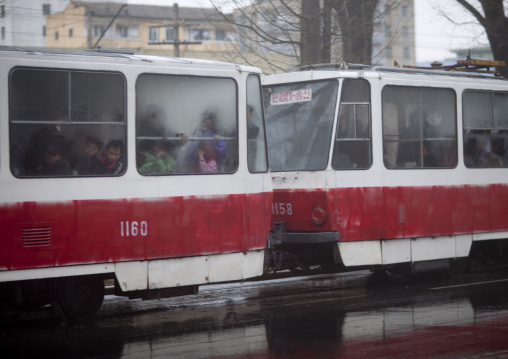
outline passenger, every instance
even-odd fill
[[[78,175],[87,175],[91,174],[91,168],[99,166],[98,162],[100,161],[98,156],[102,148],[102,141],[95,137],[86,137],[83,154],[78,160],[75,166],[75,170]]]
[[[168,174],[173,173],[176,163],[173,157],[169,154],[170,150],[170,146],[169,142],[165,141],[156,141],[153,145],[149,151],[144,152],[144,162],[138,169],[141,174]]]
[[[473,137],[469,136],[465,138],[467,139],[467,140],[464,145],[464,160],[465,164],[467,167],[471,167],[478,166],[478,159],[479,155],[478,148],[478,141],[476,137]]]
[[[199,161],[199,169],[201,173],[210,173],[218,171],[217,160],[215,151],[211,143],[207,140],[203,140],[199,142],[198,147],[196,151]]]
[[[455,142],[453,141],[448,141],[444,143],[443,149],[443,153],[441,154],[440,163],[440,167],[449,168],[456,166],[457,162],[456,149]]]
[[[43,154],[46,146],[51,143],[58,144],[58,148],[60,149],[62,156],[65,152],[66,146],[64,136],[60,135],[60,126],[44,126],[37,131],[31,138],[28,144],[28,148],[24,156],[24,167],[27,175],[38,175],[45,164],[45,160]]]
[[[216,114],[210,111],[205,111],[202,115],[202,119],[200,124],[193,134],[194,137],[201,137],[199,138],[207,137],[211,140],[207,140],[213,147],[216,157],[217,171],[221,170],[223,165],[226,154],[226,144],[224,140],[221,140],[221,136],[216,132]],[[180,165],[179,172],[192,173],[195,169],[195,165],[198,161],[197,153],[197,149],[199,145],[199,141],[191,141],[188,145],[187,151],[184,160],[185,163]],[[188,140],[188,136],[184,134],[180,134],[183,144],[186,144]]]
[[[428,168],[433,167],[437,167],[437,158],[435,154],[434,153],[433,148],[430,142],[428,141],[424,141],[423,144],[423,167],[427,167]]]
[[[90,169],[90,174],[103,174],[107,175],[116,174],[120,174],[122,171],[124,166],[121,160],[123,155],[124,147],[122,140],[111,140],[106,146],[105,153],[100,157],[98,162],[93,164]]]
[[[252,119],[254,114],[254,110],[252,106],[248,104],[247,109],[247,135],[248,139],[256,139],[259,133],[259,126],[255,125],[253,120]]]
[[[40,170],[40,175],[45,176],[68,176],[73,174],[71,167],[69,162],[63,158],[62,153],[60,146],[56,143],[49,143],[43,148],[42,154],[44,159],[44,163]]]
[[[492,152],[490,139],[487,137],[482,137],[478,143],[478,153],[479,151],[478,165],[484,167],[498,167],[503,166],[503,161],[499,156]]]

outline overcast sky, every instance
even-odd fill
[[[414,0],[415,7],[416,47],[417,63],[430,62],[437,60],[442,61],[455,55],[449,49],[467,48],[487,45],[485,38],[481,36],[483,30],[478,26],[466,25],[456,26],[442,16],[439,12],[440,7],[448,13],[454,14],[455,18],[460,19],[464,22],[472,19],[455,0]],[[209,0],[180,0],[176,1],[166,0],[128,0],[129,3],[139,3],[146,4],[150,3],[160,5],[172,5],[175,1],[181,6],[189,6],[194,7],[209,6]]]

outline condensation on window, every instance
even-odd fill
[[[125,82],[123,76],[117,73],[107,73],[61,70],[17,68],[10,73],[10,145],[11,171],[16,177],[42,177],[122,175],[126,169]],[[107,155],[116,152],[111,156]]]
[[[489,91],[466,91],[463,95],[463,108],[464,126],[463,130],[464,136],[464,162],[466,166],[471,168],[492,167],[508,167],[508,93],[495,92]]]
[[[386,86],[383,90],[382,96],[383,116],[383,152],[385,167],[390,168],[454,168],[457,164],[456,106],[455,92],[450,89],[398,86]]]
[[[136,105],[137,167],[139,172],[144,175],[188,174],[209,173],[232,173],[238,168],[237,117],[237,88],[234,79],[152,74],[142,74],[138,79],[136,86]]]
[[[265,115],[269,164],[271,171],[306,171],[323,170],[327,167],[335,108],[337,100],[338,81],[334,80],[323,81],[264,87],[263,92],[263,99],[265,107]]]

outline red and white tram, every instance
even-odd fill
[[[419,271],[462,266],[470,257],[470,264],[483,268],[500,263],[508,247],[508,82],[485,74],[356,65],[341,69],[337,66],[321,65],[305,71],[267,76],[262,78],[269,160],[274,192],[272,211],[275,230],[271,243],[276,259],[287,258],[271,265],[275,268],[306,269],[318,265],[329,268],[394,267]]]
[[[195,291],[200,284],[239,280],[262,275],[264,254],[270,227],[271,183],[268,172],[259,69],[220,62],[143,56],[109,51],[89,51],[73,52],[0,48],[0,248],[0,296],[2,307],[13,308],[59,301],[66,314],[78,318],[90,316],[100,308],[104,293],[103,279],[115,279],[117,294],[131,297],[152,298]]]

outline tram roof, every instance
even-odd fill
[[[0,46],[0,52],[25,54],[29,55],[66,56],[70,57],[75,56],[94,58],[109,58],[126,59],[143,62],[175,64],[199,65],[221,67],[227,67],[241,71],[260,73],[262,72],[258,68],[239,64],[211,60],[182,58],[147,55],[141,55],[135,54],[133,50],[101,49],[77,50],[50,49],[46,48],[28,48],[5,46]]]
[[[271,75],[263,77],[263,84],[268,85],[286,82],[293,82],[319,80],[338,78],[372,78],[403,77],[408,78],[416,75],[434,77],[432,78],[447,77],[456,80],[462,79],[469,80],[505,81],[507,80],[499,76],[495,76],[492,72],[453,70],[442,68],[404,67],[398,67],[378,66],[358,64],[349,64],[345,63],[335,64],[318,64],[305,66],[301,71]]]

